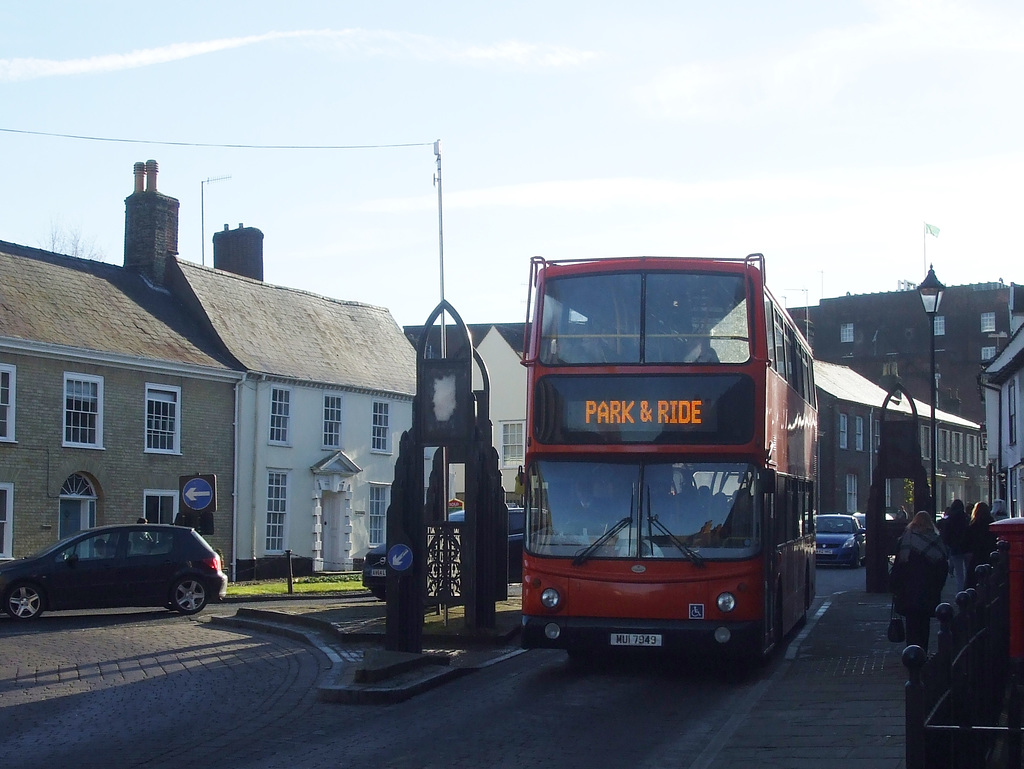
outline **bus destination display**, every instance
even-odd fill
[[[739,444],[751,440],[753,425],[753,382],[747,375],[717,375],[633,376],[549,376],[538,381],[534,416],[535,438],[546,444],[657,443],[694,444]]]

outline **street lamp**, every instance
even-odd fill
[[[936,369],[935,332],[935,317],[939,309],[945,286],[936,277],[933,268],[930,264],[928,273],[924,281],[917,287],[925,312],[928,317],[930,326],[930,363],[931,385],[930,395],[931,413],[931,492],[932,500],[931,511],[934,519],[937,514],[937,474],[936,470],[937,452],[936,410],[937,392]]]

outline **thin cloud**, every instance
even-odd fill
[[[890,168],[823,169],[816,173],[689,182],[633,177],[542,181],[446,193],[443,200],[446,209],[499,209],[506,208],[598,212],[636,208],[652,210],[681,210],[722,202],[734,206],[750,206],[773,215],[781,208],[821,211],[830,207],[863,206],[882,211],[906,200],[927,201],[930,212],[953,190],[993,189],[1005,184],[1007,180],[1024,175],[1024,153],[1009,153],[975,160],[941,162],[925,165]],[[437,196],[428,195],[367,201],[355,209],[363,213],[394,214],[437,209]],[[956,197],[958,206],[970,206],[971,193]],[[1010,204],[1019,205],[1017,197]]]
[[[638,103],[652,113],[675,118],[705,120],[732,118],[741,119],[752,114],[818,109],[835,101],[846,87],[858,82],[869,69],[886,67],[909,60],[925,61],[954,54],[964,57],[966,67],[973,57],[999,53],[1017,55],[1024,51],[1024,18],[1018,13],[1004,13],[977,8],[974,4],[952,1],[888,0],[870,4],[878,16],[873,22],[823,30],[807,37],[802,45],[787,51],[772,51],[734,59],[688,62],[662,71],[634,92]]]
[[[783,200],[817,200],[822,197],[849,194],[844,185],[819,180],[793,177],[688,183],[639,178],[612,178],[550,181],[502,186],[445,194],[444,207],[453,209],[506,208],[538,208],[589,211],[599,211],[624,207],[669,208],[713,201],[771,201],[776,204]],[[366,202],[357,208],[360,212],[389,214],[428,210],[437,206],[436,197],[425,195],[406,198],[384,199]]]
[[[22,81],[47,77],[94,74],[126,70],[186,59],[205,54],[242,47],[288,36],[295,36],[295,33],[270,33],[262,35],[192,43],[178,43],[156,48],[138,50],[123,54],[114,54],[67,60],[33,59],[0,59],[0,81]]]
[[[338,48],[362,56],[410,57],[430,61],[455,61],[510,64],[521,67],[538,67],[542,68],[578,66],[596,58],[596,53],[566,47],[507,41],[487,46],[469,46],[420,35],[356,29],[341,30],[312,30],[285,32],[270,32],[265,34],[190,43],[177,43],[156,48],[138,50],[123,54],[111,54],[78,59],[62,60],[28,58],[0,59],[0,82],[14,82],[50,77],[97,74],[133,69],[187,59],[192,57],[285,39],[318,40],[336,44]]]

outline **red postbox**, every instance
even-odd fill
[[[1010,543],[1008,580],[1009,578],[1009,622],[1010,626],[1009,653],[1010,658],[1018,661],[1024,659],[1024,518],[1009,518],[990,524],[990,529],[997,537]]]

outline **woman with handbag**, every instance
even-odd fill
[[[896,559],[890,574],[890,581],[893,594],[895,611],[906,618],[906,645],[917,645],[927,652],[931,617],[941,600],[941,592],[947,578],[949,566],[947,549],[941,538],[930,513],[921,511],[916,514],[900,538]]]

